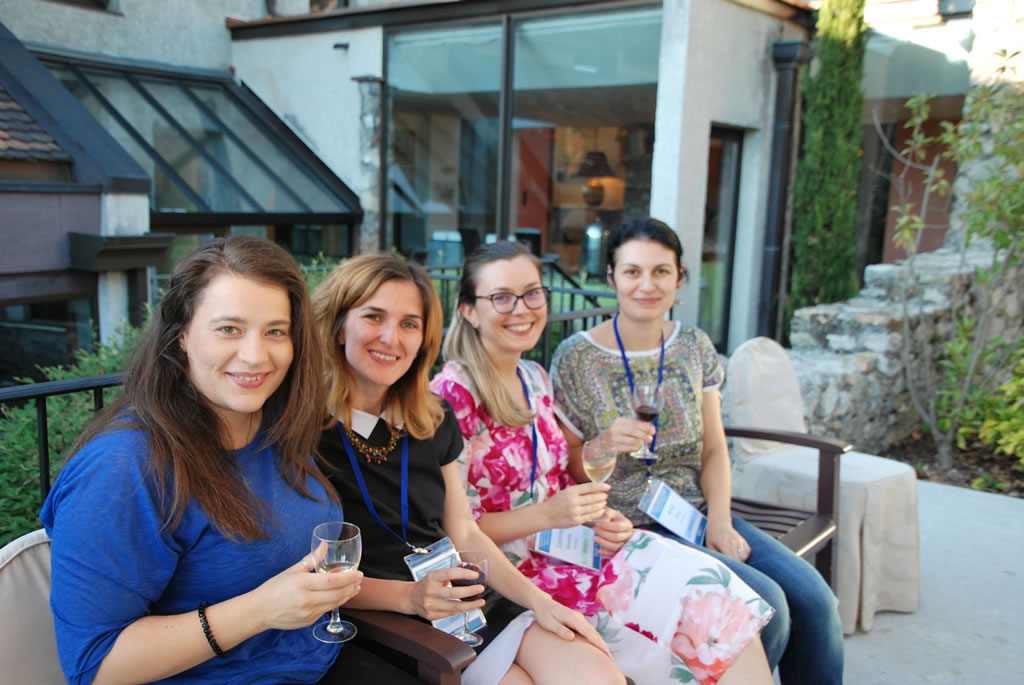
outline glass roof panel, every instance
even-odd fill
[[[146,141],[178,174],[213,212],[261,212],[266,210],[256,203],[231,177],[211,163],[175,124],[180,122],[170,120],[149,101],[124,76],[83,69],[83,74]],[[207,135],[206,131],[187,122],[180,124],[205,151],[220,144],[216,135]]]
[[[205,85],[190,84],[186,87],[211,111],[218,120],[250,149],[274,173],[281,183],[286,183],[289,190],[297,195],[298,199],[312,210],[317,212],[338,211],[338,201],[324,189],[321,181],[283,152],[275,140],[261,127],[256,125],[248,115],[224,89]]]
[[[215,116],[205,110],[175,82],[145,78],[140,80],[141,85],[169,112],[173,112],[174,117],[208,156],[208,163],[218,166],[235,180],[267,212],[304,212],[310,210],[273,170],[273,165],[268,166],[249,148],[250,138],[238,131],[226,126]],[[292,174],[291,178],[293,182],[302,176]],[[262,137],[258,131],[252,135]],[[336,209],[332,205],[326,209]]]
[[[87,86],[82,83],[67,67],[48,65],[54,76],[140,165],[150,174],[153,181],[150,193],[151,207],[158,211],[181,212],[191,212],[202,211],[180,186],[181,182],[169,175],[156,159],[147,152],[133,135],[134,130],[126,128],[118,118],[106,108]]]
[[[218,214],[265,214],[311,215],[303,221],[316,223],[316,215],[358,212],[358,201],[315,157],[285,125],[267,125],[268,112],[253,113],[253,104],[231,91],[237,87],[229,80],[203,75],[137,68],[133,65],[84,63],[50,55],[43,62],[68,90],[152,177],[151,207],[154,212]],[[268,216],[257,223],[273,220]]]

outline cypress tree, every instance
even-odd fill
[[[861,83],[865,45],[864,0],[824,0],[818,13],[816,49],[817,67],[804,82],[803,148],[795,179],[793,214],[793,257],[790,296],[787,309],[787,320],[794,309],[804,306],[839,301],[853,296],[859,288],[855,265],[854,226],[861,161],[861,126],[863,102]]]

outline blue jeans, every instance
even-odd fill
[[[745,564],[703,546],[697,548],[720,561],[744,581],[777,611],[761,633],[761,639],[771,668],[778,666],[781,680],[785,685],[841,685],[843,678],[844,647],[842,629],[835,596],[816,569],[768,534],[733,514],[732,519],[734,529],[748,541],[752,552]],[[655,523],[644,527],[689,546],[696,547]]]

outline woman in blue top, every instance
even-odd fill
[[[308,626],[359,591],[362,573],[311,574],[304,564],[316,524],[343,518],[338,498],[312,460],[323,404],[322,363],[305,284],[296,263],[283,249],[263,239],[235,235],[203,244],[177,264],[147,332],[126,373],[123,394],[78,438],[39,515],[52,541],[52,607],[61,664],[69,683],[185,682],[248,683],[315,683],[325,678],[339,654],[339,646],[318,642]],[[349,680],[359,659],[348,647],[336,680]]]

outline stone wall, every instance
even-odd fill
[[[809,432],[845,439],[861,451],[878,453],[921,426],[907,389],[903,358],[904,318],[901,291],[907,275],[905,262],[867,266],[864,289],[854,298],[844,302],[798,309],[792,319],[790,355],[800,381]],[[960,251],[946,246],[938,251],[919,255],[914,264],[922,287],[909,302],[911,347],[907,361],[914,372],[924,372],[925,346],[930,345],[933,361],[952,332],[951,302],[963,302],[964,314],[978,314],[978,291],[973,268],[992,263],[992,252],[978,247],[966,251],[962,261]],[[1022,306],[1019,296],[1006,299],[1006,311],[996,316],[992,334],[1014,336],[1021,330]],[[1024,293],[1024,269],[1019,269],[1003,287]]]

